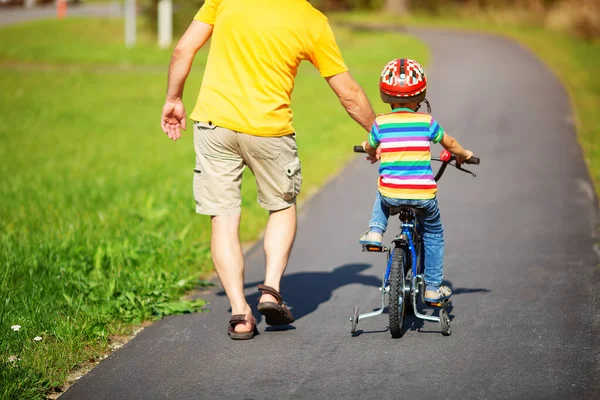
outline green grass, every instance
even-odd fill
[[[85,18],[70,18],[63,21],[51,20],[43,20],[5,27],[0,30],[0,60],[5,62],[10,61],[61,64],[91,64],[100,65],[104,64],[121,66],[128,65],[151,65],[168,66],[172,49],[159,49],[156,45],[156,40],[143,29],[143,23],[139,21],[136,47],[130,48],[124,47],[124,26],[122,20]]]
[[[69,371],[89,360],[98,359],[107,349],[112,335],[126,333],[132,325],[168,314],[199,310],[203,302],[180,302],[182,294],[201,283],[199,279],[211,271],[209,244],[209,217],[195,215],[191,181],[195,162],[190,129],[179,142],[170,142],[159,128],[159,116],[165,94],[168,52],[157,50],[150,41],[130,50],[122,48],[122,22],[109,20],[71,19],[64,21],[43,21],[0,30],[0,71],[0,297],[0,398],[42,398],[50,388],[62,385]],[[352,155],[350,146],[364,139],[361,129],[349,118],[325,82],[309,64],[300,69],[293,98],[294,113],[304,180],[301,202],[338,171]],[[380,112],[386,108],[376,101],[378,74],[388,59],[400,53],[427,62],[428,54],[423,44],[407,36],[377,33],[356,33],[336,29],[341,47],[353,74],[364,86]],[[267,214],[258,206],[252,177],[246,173],[243,183],[242,241],[254,241],[265,225]],[[198,55],[183,98],[189,113],[193,107],[202,76],[205,52]],[[14,323],[23,326],[17,333],[9,329]],[[19,356],[18,362],[7,361],[10,356]],[[41,335],[41,343],[31,340]]]
[[[526,46],[552,70],[568,90],[576,121],[578,139],[583,150],[586,163],[595,186],[597,195],[600,196],[600,119],[597,114],[600,107],[600,40],[587,41],[559,32],[550,31],[538,25],[519,23],[519,18],[510,19],[503,15],[482,14],[478,17],[474,16],[463,17],[449,13],[442,13],[438,16],[424,15],[414,15],[407,18],[400,18],[389,15],[374,13],[342,13],[331,16],[333,20],[343,22],[430,26],[454,29],[482,31],[511,37]]]

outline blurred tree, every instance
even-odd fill
[[[405,13],[408,11],[409,5],[409,0],[385,0],[384,10],[388,12],[398,14]]]

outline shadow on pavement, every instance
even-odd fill
[[[281,282],[281,290],[285,301],[291,309],[296,320],[310,314],[316,310],[319,305],[331,299],[333,291],[341,287],[352,284],[359,284],[376,287],[381,287],[381,280],[373,276],[359,274],[372,266],[370,264],[360,263],[353,263],[339,266],[330,271],[322,271],[300,272],[283,275]],[[247,297],[248,304],[255,310],[260,294],[258,290]],[[277,330],[296,329],[289,325],[277,327],[270,327],[269,330]],[[262,280],[245,284],[245,288],[255,288]],[[257,322],[261,320],[262,315],[254,311]],[[225,296],[224,290],[215,293],[220,296]]]
[[[405,331],[417,331],[421,333],[441,333],[441,328],[434,321],[432,327],[435,326],[440,330],[422,330],[425,326],[424,320],[418,318],[411,313],[405,317]],[[455,288],[451,281],[444,280],[443,284],[451,288],[453,297],[463,294],[478,293],[487,293],[492,291],[486,288]],[[423,306],[423,304],[419,304],[418,307],[419,312],[439,317],[441,308],[437,307]],[[453,303],[451,300],[447,308],[448,315],[452,321],[455,317],[453,313],[454,308]]]
[[[339,266],[330,271],[315,271],[284,274],[281,281],[281,286],[284,300],[291,309],[296,320],[310,314],[316,310],[320,304],[324,303],[331,299],[333,291],[341,287],[351,284],[360,284],[377,288],[381,287],[381,281],[377,277],[359,274],[372,266],[370,264],[360,263],[353,263]],[[429,331],[423,331],[424,321],[408,312],[405,318],[405,330],[429,333]],[[445,280],[444,284],[451,288],[454,296],[473,293],[487,293],[491,291],[486,288],[454,288],[452,282]],[[261,294],[257,291],[246,297],[253,310],[254,315],[259,323],[262,319],[262,315],[256,311],[255,307]],[[267,327],[267,331],[283,331],[297,329],[291,325]],[[245,289],[254,288],[263,281],[258,281],[245,284]],[[454,319],[452,302],[447,309],[451,319]],[[387,331],[387,330],[369,332],[358,330],[356,336],[365,333],[379,333]],[[439,316],[439,308],[433,308],[433,315]],[[226,292],[222,290],[216,293],[219,296],[224,296]],[[381,318],[386,318],[387,312],[387,306],[383,313]],[[428,314],[432,314],[431,307],[426,307]],[[423,306],[419,304],[420,313],[424,311]]]

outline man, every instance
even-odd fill
[[[264,249],[266,256],[266,272],[264,285],[258,285],[261,292],[258,308],[270,325],[288,324],[295,320],[279,294],[280,280],[286,267],[296,232],[296,200],[301,184],[301,171],[297,153],[290,103],[297,67],[302,60],[309,60],[326,80],[352,118],[368,131],[376,117],[364,92],[347,70],[326,17],[304,0],[275,1],[271,0],[206,0],[174,50],[170,66],[166,101],[162,113],[162,128],[171,140],[177,140],[186,125],[186,114],[181,100],[184,84],[196,53],[212,35],[212,42],[197,103],[191,115],[194,122],[194,142],[197,158],[194,180],[194,196],[197,204],[196,212],[211,216],[212,232],[211,249],[214,265],[230,302],[232,311],[228,332],[232,339],[251,339],[256,333],[256,323],[243,291],[244,260],[238,234],[241,210],[241,177],[244,166],[248,166],[256,177],[259,204],[270,212],[264,236]]]

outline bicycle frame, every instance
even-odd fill
[[[414,246],[413,235],[412,229],[415,229],[415,222],[418,222],[415,215],[412,223],[402,222],[401,229],[401,233],[395,237],[393,241],[397,247],[407,246],[409,250],[410,254],[411,262],[411,266],[413,277],[417,277],[417,260],[418,258],[417,251]],[[389,283],[389,276],[391,268],[391,257],[387,257],[389,258],[384,280],[387,287]]]
[[[420,313],[417,308],[417,296],[421,294],[420,286],[424,288],[424,278],[419,272],[424,270],[424,258],[421,253],[422,249],[422,243],[418,231],[419,221],[413,210],[411,210],[411,216],[408,222],[402,221],[401,228],[401,233],[394,238],[393,242],[398,249],[408,249],[407,254],[410,254],[412,277],[411,285],[403,287],[403,293],[412,295],[412,304],[414,313],[418,318],[435,322],[439,322],[441,318]],[[387,294],[389,285],[389,277],[392,263],[391,248],[385,247],[381,250],[388,253],[388,259],[386,271],[382,280],[382,285],[379,289],[382,293],[381,307],[374,311],[358,315],[358,321],[378,315],[382,314],[385,307],[385,295]],[[413,230],[417,230],[419,237],[416,244],[420,247],[417,251],[413,238]],[[418,263],[421,263],[421,269],[417,269]]]
[[[411,287],[404,287],[404,293],[412,296],[412,305],[415,316],[421,319],[437,322],[439,322],[441,318],[431,315],[427,315],[419,312],[417,308],[417,300],[424,290],[425,284],[423,275],[421,273],[424,269],[424,261],[422,239],[419,232],[419,221],[413,210],[409,207],[406,207],[411,211],[411,216],[409,222],[403,221],[401,227],[401,234],[397,236],[394,240],[397,248],[408,248],[407,256],[410,253],[412,276]],[[418,237],[416,241],[413,240],[413,229],[416,229]],[[420,269],[417,269],[417,263],[420,263]],[[415,249],[415,242],[419,249]]]

